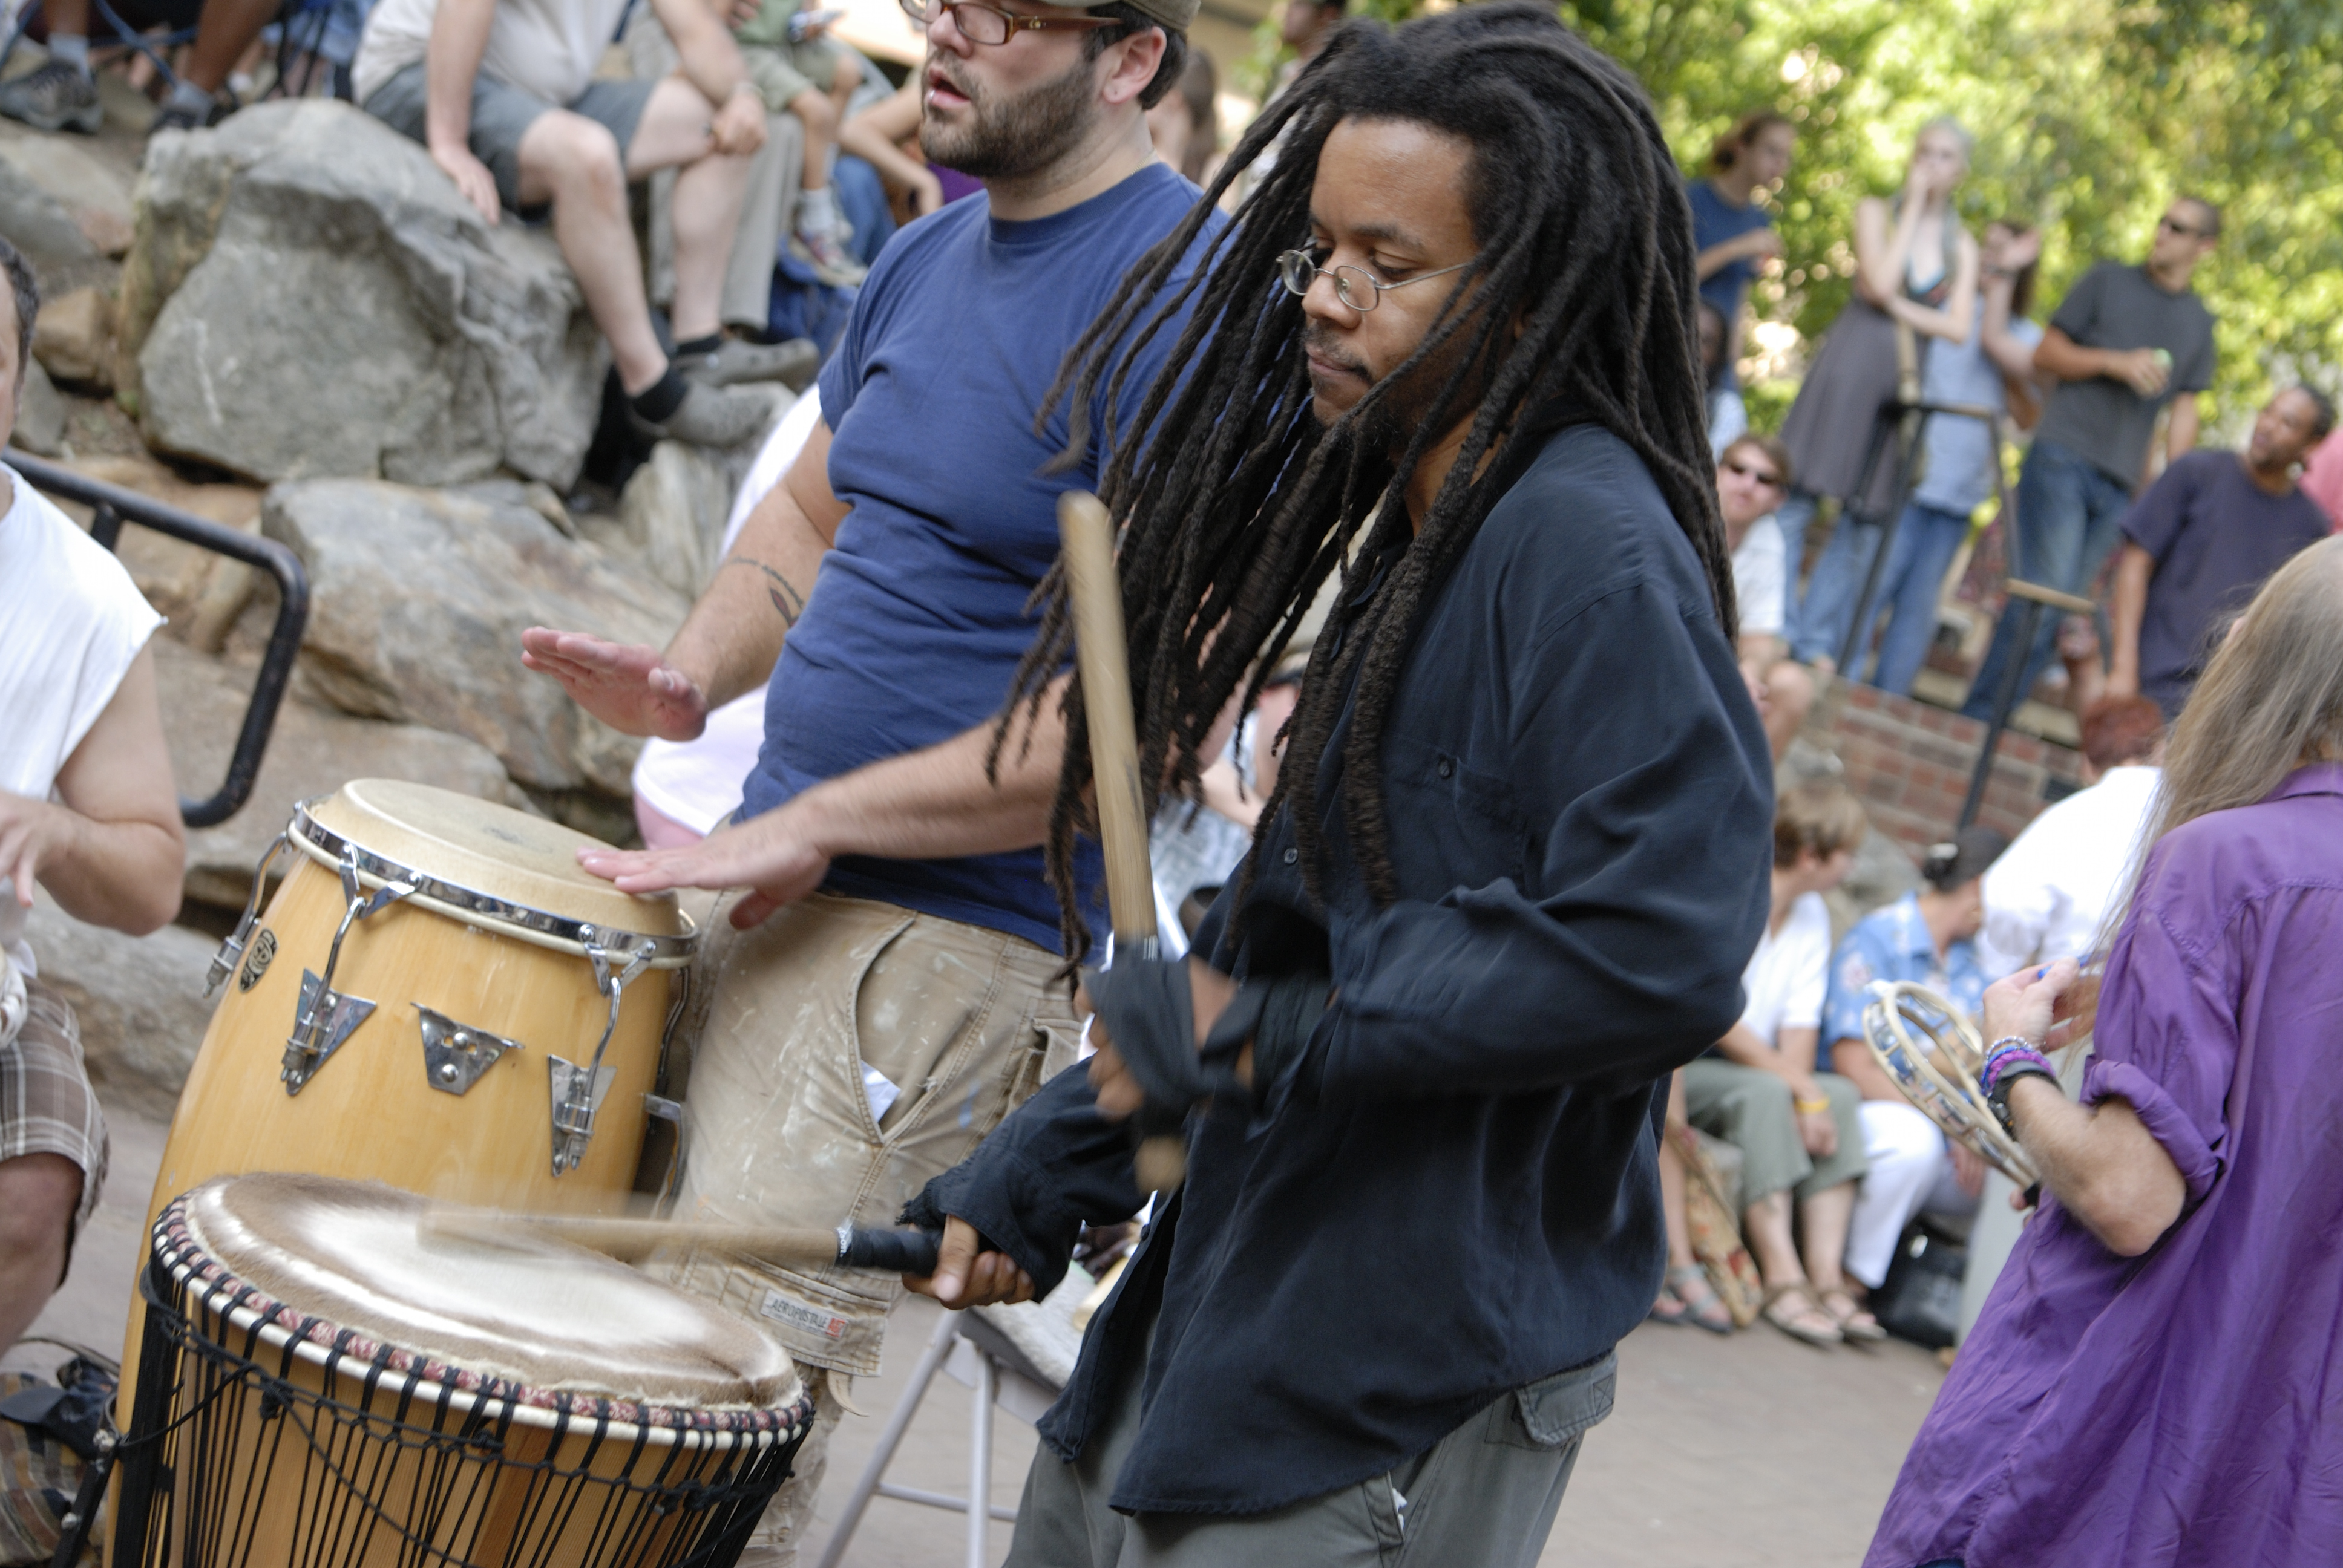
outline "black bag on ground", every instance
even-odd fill
[[[1883,1285],[1872,1294],[1869,1304],[1876,1319],[1888,1332],[1930,1350],[1953,1346],[1957,1336],[1967,1253],[1966,1245],[1918,1220],[1902,1236]]]

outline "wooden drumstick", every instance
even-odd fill
[[[802,1268],[840,1266],[925,1276],[934,1272],[939,1236],[930,1231],[841,1226],[832,1229],[763,1226],[568,1214],[547,1214],[437,1205],[426,1210],[417,1223],[420,1239],[491,1243],[519,1231],[533,1231],[624,1261],[634,1261],[667,1248],[699,1248]]]
[[[1089,738],[1111,926],[1118,953],[1151,960],[1161,954],[1149,856],[1149,830],[1140,775],[1121,596],[1115,563],[1112,523],[1101,501],[1088,491],[1070,490],[1060,495],[1058,511]],[[1146,1138],[1136,1155],[1135,1171],[1142,1191],[1172,1191],[1185,1178],[1184,1143],[1174,1135]]]

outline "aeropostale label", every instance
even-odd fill
[[[847,1326],[847,1320],[809,1308],[788,1299],[776,1291],[768,1290],[759,1311],[766,1318],[834,1339],[842,1337]]]

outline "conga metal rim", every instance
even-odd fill
[[[188,1298],[239,1333],[255,1334],[259,1342],[318,1368],[337,1363],[350,1377],[402,1383],[413,1377],[412,1403],[427,1409],[445,1397],[450,1409],[506,1417],[516,1423],[552,1431],[602,1423],[609,1438],[627,1443],[641,1432],[651,1442],[673,1442],[688,1448],[717,1444],[762,1448],[796,1439],[813,1420],[813,1401],[804,1392],[789,1405],[772,1408],[748,1406],[675,1407],[533,1386],[411,1352],[277,1301],[242,1279],[207,1253],[191,1233],[185,1212],[189,1197],[183,1195],[167,1205],[151,1232],[156,1259]]]
[[[295,847],[328,871],[338,871],[347,855],[354,860],[360,881],[371,890],[399,882],[416,889],[405,900],[465,923],[486,927],[552,950],[590,959],[594,952],[628,958],[649,951],[648,968],[675,970],[691,963],[699,933],[687,912],[676,911],[688,929],[680,934],[664,935],[626,930],[558,915],[447,881],[367,849],[319,822],[310,811],[314,799],[296,804],[287,837]]]

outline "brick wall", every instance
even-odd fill
[[[1877,827],[1916,854],[1949,835],[1957,820],[1986,727],[1953,712],[1862,685],[1840,681],[1817,700],[1805,726],[1805,738],[1838,757],[1845,779]],[[1976,820],[2014,836],[2046,805],[2046,788],[2053,779],[2070,788],[2080,782],[2078,752],[2016,731],[2005,731]]]

